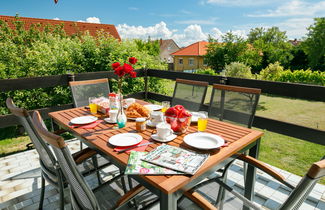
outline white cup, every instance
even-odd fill
[[[112,122],[116,122],[116,119],[118,114],[118,110],[110,110],[109,113],[110,121]]]
[[[155,125],[161,122],[163,122],[163,113],[158,111],[154,111],[150,113],[150,119],[151,123]]]
[[[173,130],[171,129],[171,125],[167,123],[163,122],[160,123],[156,125],[157,133],[158,137],[163,140],[164,140],[169,136],[173,134]]]
[[[125,106],[127,107],[134,103],[135,103],[135,99],[133,98],[128,98],[124,99]]]

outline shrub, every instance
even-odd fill
[[[234,77],[245,78],[249,79],[253,78],[253,76],[251,72],[251,68],[242,63],[237,62],[233,62],[225,66],[224,72],[225,76],[230,77]]]
[[[312,71],[309,69],[307,70],[297,70],[293,71],[287,70],[281,73],[281,74],[278,79],[278,81],[286,82],[303,83],[308,84],[321,85],[325,86],[325,72],[316,71]]]
[[[279,62],[275,62],[274,64],[269,64],[266,68],[261,70],[260,75],[261,79],[274,81],[278,80],[281,74],[284,70],[284,69],[280,64]]]
[[[217,75],[217,74],[213,69],[209,68],[204,68],[206,69],[198,69],[194,72],[197,74],[202,74],[213,75]]]

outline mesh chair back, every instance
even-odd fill
[[[48,131],[44,126],[44,124],[39,112],[35,111],[33,115],[33,122],[38,133],[43,140],[50,144],[57,158],[60,167],[68,183],[69,183],[72,196],[71,195],[72,199],[76,199],[72,203],[74,209],[99,209],[97,201],[95,196],[90,188],[86,183],[78,170],[76,165],[69,150],[62,137],[54,134]]]
[[[81,81],[75,81],[69,82],[70,87],[72,92],[73,100],[75,107],[80,107],[85,106],[89,104],[88,99],[89,101],[89,97],[100,97],[102,96],[107,97],[110,92],[109,86],[108,83],[108,79],[104,78],[106,79],[89,80]]]
[[[208,85],[208,82],[193,81],[189,80],[180,79],[176,79],[176,83],[175,85],[174,92],[172,100],[171,105],[174,106],[179,104],[184,106],[187,109],[193,111],[199,111],[204,103]]]
[[[6,99],[6,104],[9,110],[18,118],[20,122],[24,127],[29,136],[37,151],[39,155],[41,163],[41,167],[43,168],[43,172],[46,173],[47,171],[47,176],[53,179],[55,179],[53,177],[55,173],[54,165],[56,161],[56,159],[54,155],[48,146],[40,137],[37,133],[34,126],[33,125],[31,118],[26,109],[19,108],[14,104],[11,98]]]
[[[227,120],[245,125],[249,128],[252,126],[253,121],[255,114],[261,91],[260,89],[250,88],[235,86],[224,85],[215,84],[213,87],[210,104],[209,111],[209,116],[213,116],[219,118],[219,120]]]

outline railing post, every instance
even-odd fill
[[[145,100],[147,100],[148,94],[148,76],[147,71],[148,71],[146,67],[142,70],[144,70],[144,83],[145,95],[144,99],[145,97]]]
[[[67,75],[69,83],[71,81],[75,81],[75,75],[72,73],[68,73]]]

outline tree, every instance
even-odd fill
[[[224,70],[225,65],[229,64],[233,62],[241,62],[245,64],[253,67],[259,65],[261,61],[261,57],[258,52],[253,46],[248,44],[244,39],[236,35],[231,32],[229,32],[222,37],[222,43],[218,42],[210,37],[209,40],[210,44],[208,46],[207,52],[204,59],[207,65],[218,71]]]
[[[314,20],[314,24],[309,27],[308,30],[307,39],[304,41],[303,46],[305,53],[307,54],[310,67],[314,70],[319,70],[324,71],[325,69],[325,17],[321,17],[323,18],[315,18]]]
[[[293,57],[290,51],[292,46],[287,40],[286,32],[281,32],[278,27],[273,27],[268,29],[262,28],[256,28],[252,29],[248,35],[248,42],[251,44],[263,54],[263,60],[261,64],[258,68],[259,71],[269,65],[268,64],[272,63],[279,62],[285,67],[289,67],[291,61]]]

